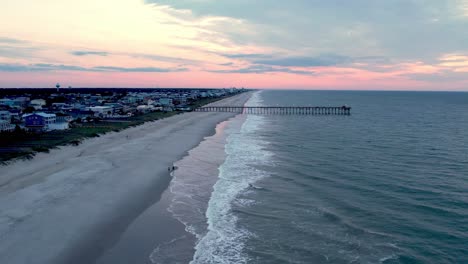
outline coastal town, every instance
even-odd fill
[[[191,111],[200,100],[221,98],[230,95],[237,94],[245,89],[233,88],[212,90],[208,89],[83,89],[66,88],[62,89],[58,83],[55,89],[25,89],[7,90],[11,94],[0,97],[0,132],[10,132],[20,129],[32,132],[41,133],[56,130],[68,129],[75,124],[99,121],[114,121],[131,119],[133,116],[155,112]]]
[[[66,145],[77,145],[87,138],[98,137],[109,132],[116,132],[149,122],[192,111],[199,107],[246,91],[244,88],[206,89],[160,89],[110,88],[67,88],[61,89],[59,83],[55,88],[13,89],[0,89],[0,162],[5,162],[17,158],[30,158],[40,152],[47,152],[51,149]]]

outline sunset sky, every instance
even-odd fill
[[[468,0],[292,0],[286,1],[258,0],[42,0],[0,0],[0,87],[52,87],[59,81],[63,86],[84,87],[226,87],[320,89],[424,90],[468,90]]]

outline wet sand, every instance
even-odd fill
[[[18,264],[27,263],[94,263],[100,256],[114,245],[129,225],[149,207],[159,200],[171,180],[167,168],[201,142],[203,138],[214,133],[214,129],[217,124],[235,115],[231,113],[186,113],[133,128],[117,133],[112,133],[84,141],[81,145],[75,147],[69,146],[54,150],[47,154],[38,154],[33,160],[19,161],[0,167],[0,263]],[[218,105],[243,105],[251,94],[243,94],[214,103]]]
[[[206,234],[208,226],[206,217],[206,213],[210,197],[219,174],[219,166],[226,160],[225,147],[227,135],[228,120],[217,125],[216,132],[213,136],[207,137],[196,147],[190,150],[186,156],[175,163],[177,169],[171,173],[172,177],[170,187],[165,190],[160,200],[148,208],[130,224],[113,247],[106,251],[95,264],[118,264],[135,263],[146,264],[190,263],[194,255],[196,243],[200,238]]]

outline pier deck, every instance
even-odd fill
[[[195,112],[229,112],[243,114],[251,114],[274,115],[351,115],[351,107],[346,106],[336,107],[322,107],[300,106],[264,106],[260,107],[252,106],[205,106],[198,108],[194,109]]]

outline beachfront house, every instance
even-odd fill
[[[113,111],[113,107],[109,106],[92,106],[94,107],[89,107],[89,110],[93,112],[95,116],[98,116],[102,118],[102,117],[106,117],[112,115]]]
[[[147,113],[155,110],[155,107],[151,105],[140,105],[136,107],[137,111],[143,113]]]
[[[177,111],[185,111],[187,112],[192,110],[191,107],[190,107],[186,105],[178,105],[176,108]]]
[[[25,127],[30,130],[37,131],[45,131],[50,129],[50,125],[54,124],[56,121],[56,115],[54,114],[40,113],[34,113],[30,114],[26,114],[22,116],[25,122]]]

